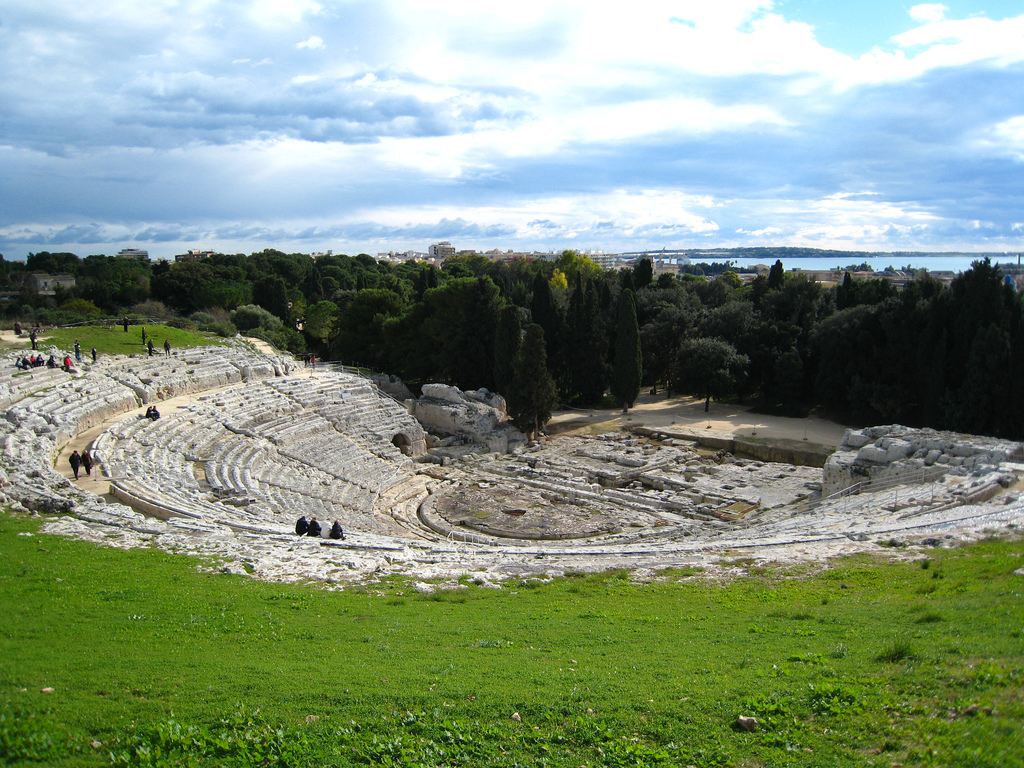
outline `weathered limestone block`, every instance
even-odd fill
[[[898,425],[885,425],[856,431],[848,429],[840,447],[828,460],[824,469],[822,493],[827,496],[863,481],[895,480],[905,477],[909,478],[926,467],[947,467],[959,473],[988,474],[1021,452],[1021,444],[982,436],[970,436],[927,429],[914,429]]]
[[[507,421],[507,415],[498,406],[505,407],[504,399],[482,390],[470,394],[464,393],[454,387],[441,384],[425,384],[423,388],[423,396],[418,400],[408,400],[406,404],[410,414],[414,417],[429,431],[443,435],[456,436],[468,442],[485,444],[491,452],[507,453],[526,442],[526,437]],[[495,403],[489,406],[485,401]]]

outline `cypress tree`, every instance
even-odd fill
[[[630,290],[624,290],[620,297],[617,319],[615,345],[615,352],[611,382],[611,393],[616,403],[622,406],[624,413],[632,406],[639,394],[642,375],[642,356],[634,293]]]
[[[495,342],[494,377],[496,390],[500,393],[507,393],[512,385],[514,375],[516,359],[520,350],[522,334],[522,325],[519,308],[513,305],[504,306],[499,314]]]
[[[534,439],[540,429],[550,418],[551,412],[558,402],[556,386],[547,368],[546,349],[543,329],[535,322],[527,326],[516,364],[512,387],[507,398],[510,416],[515,426],[527,434],[530,439]]]
[[[653,261],[649,258],[643,258],[637,262],[632,271],[632,276],[635,290],[638,291],[649,285],[653,282]]]

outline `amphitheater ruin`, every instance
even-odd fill
[[[170,356],[105,357],[70,374],[58,369],[15,370],[13,351],[0,378],[0,503],[49,516],[43,530],[122,547],[151,546],[204,556],[201,566],[270,580],[313,581],[339,586],[400,574],[420,582],[468,578],[493,586],[510,579],[550,578],[570,572],[625,568],[637,575],[688,566],[735,573],[755,561],[822,561],[832,556],[883,547],[939,547],[1024,526],[1024,498],[1017,489],[1024,472],[1020,443],[891,426],[851,431],[823,468],[748,458],[708,448],[668,430],[615,430],[600,434],[575,433],[528,445],[501,434],[501,448],[451,435],[430,434],[411,414],[425,409],[384,394],[377,383],[352,371],[332,367],[310,373],[290,359],[263,354],[238,341],[230,345],[176,351]],[[104,492],[91,492],[61,473],[62,450],[87,434]],[[294,535],[294,522],[300,515],[342,523],[345,541]],[[157,421],[142,418],[143,407],[175,398],[177,406]]]

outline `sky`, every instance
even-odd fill
[[[193,247],[227,253],[423,251],[444,239],[461,249],[626,251],[784,245],[847,250],[1009,252],[1024,250],[1024,19],[1020,0],[970,0],[920,4],[886,0],[644,0],[632,4],[584,0],[523,0],[504,4],[444,0],[6,0],[0,7],[0,252],[9,260],[46,250],[90,255],[138,246],[163,259]]]

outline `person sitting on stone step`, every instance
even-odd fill
[[[331,539],[337,539],[344,540],[345,538],[342,527],[339,521],[335,520],[330,531],[329,535]]]

